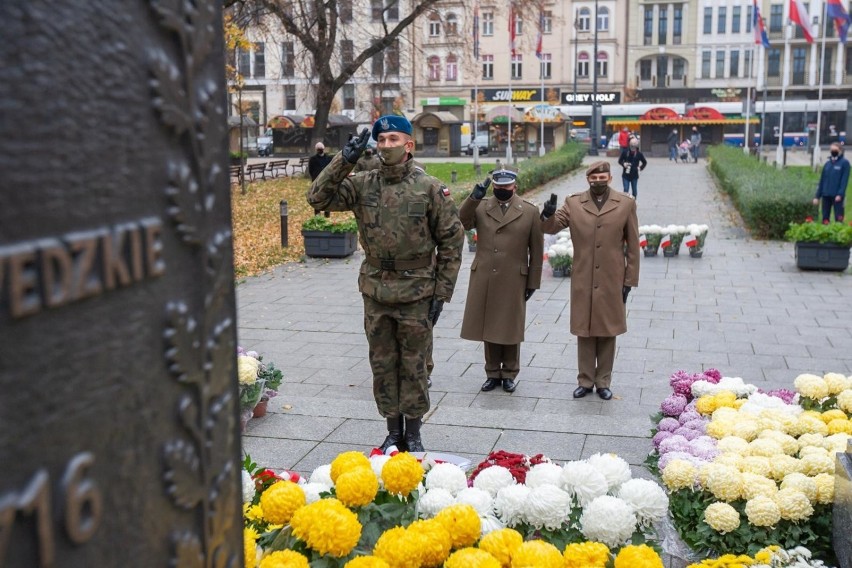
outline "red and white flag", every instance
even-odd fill
[[[671,246],[672,242],[671,236],[672,235],[668,234],[664,236],[663,235],[660,245],[663,248]]]
[[[685,243],[687,247],[693,247],[697,245],[698,241],[696,236],[692,234],[689,234],[685,239]]]
[[[800,27],[807,42],[812,43],[814,41],[810,31],[810,22],[812,21],[802,0],[790,0],[789,11],[789,19]]]
[[[509,21],[509,34],[510,42],[509,40],[510,55],[515,58],[516,54],[516,15],[514,2],[510,2]]]
[[[639,234],[639,243],[640,247],[646,247],[648,242],[645,234],[641,234],[640,236]]]

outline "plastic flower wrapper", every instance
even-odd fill
[[[628,503],[621,499],[606,495],[594,500],[585,507],[580,518],[581,532],[590,540],[601,542],[611,548],[615,548],[621,546],[631,539],[637,525],[637,520],[632,508]]]

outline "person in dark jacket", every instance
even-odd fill
[[[844,208],[845,194],[850,174],[850,163],[843,155],[842,149],[838,143],[831,143],[830,148],[830,156],[828,161],[823,167],[815,197],[813,201],[814,205],[822,204],[822,221],[824,225],[829,223],[832,206],[834,207],[835,220],[841,223],[844,219]]]
[[[316,153],[309,159],[308,170],[311,180],[315,180],[323,169],[330,163],[332,158],[325,154],[325,148],[323,142],[318,142],[315,147]]]
[[[647,165],[647,161],[642,153],[639,149],[639,141],[636,139],[632,139],[629,144],[629,149],[622,152],[617,163],[623,167],[622,173],[623,191],[629,194],[632,187],[632,195],[634,199],[637,198],[637,188],[639,175],[639,171],[644,170]]]
[[[669,160],[677,162],[678,158],[678,144],[679,146],[678,137],[679,139],[677,129],[673,129],[671,133],[667,136],[667,142],[669,153]]]

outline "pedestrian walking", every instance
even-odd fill
[[[667,143],[669,151],[669,160],[677,162],[678,158],[678,139],[679,139],[676,127],[667,137]]]
[[[850,162],[846,159],[839,143],[831,143],[830,148],[830,155],[828,161],[823,167],[813,204],[817,205],[821,203],[822,220],[823,224],[829,224],[831,211],[833,206],[835,220],[841,223],[844,219],[844,210],[845,194],[850,175]]]
[[[630,141],[628,150],[622,152],[617,163],[623,167],[622,174],[623,189],[624,193],[632,193],[633,199],[637,198],[639,172],[645,169],[647,162],[643,154],[639,149],[639,141],[635,138]]]
[[[628,149],[628,146],[630,137],[630,133],[629,129],[625,126],[621,130],[618,135],[618,141],[619,147],[622,152]]]
[[[573,393],[573,398],[581,398],[594,391],[604,400],[612,399],[611,378],[615,355],[616,336],[627,332],[625,303],[631,290],[638,285],[639,271],[639,234],[635,200],[613,190],[609,185],[612,179],[609,162],[599,161],[592,164],[586,171],[589,190],[568,196],[557,212],[555,202],[547,202],[542,213],[544,233],[553,234],[569,226],[574,249],[574,261],[571,281],[570,304],[570,332],[578,338],[578,386]]]
[[[536,206],[524,200],[516,194],[517,174],[512,170],[499,169],[483,182],[475,185],[473,191],[460,208],[459,214],[464,230],[477,229],[477,246],[476,255],[471,265],[471,272],[461,331],[461,338],[473,341],[483,341],[486,379],[480,390],[488,392],[501,385],[504,392],[515,392],[520,366],[520,344],[524,339],[526,303],[540,285],[543,260],[543,237],[539,210]],[[489,184],[493,184],[493,197],[485,198]]]
[[[701,134],[696,126],[693,126],[691,135],[690,139],[690,143],[692,155],[694,161],[696,164],[700,155],[700,147],[702,140]]]
[[[395,446],[413,452],[424,452],[420,433],[422,418],[431,407],[427,382],[427,360],[432,351],[433,331],[445,303],[451,300],[460,267],[464,235],[456,207],[446,186],[414,163],[412,153],[415,147],[411,124],[404,116],[381,116],[371,128],[382,164],[379,169],[349,175],[366,147],[370,132],[366,129],[352,139],[320,174],[308,191],[308,202],[315,208],[337,211],[353,210],[359,229],[359,241],[366,255],[359,272],[359,288],[364,302],[364,325],[373,377],[373,392],[379,413],[386,419],[388,435],[379,447],[384,452]]]

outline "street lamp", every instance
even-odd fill
[[[598,124],[597,113],[597,91],[598,85],[597,81],[598,75],[598,32],[599,28],[598,21],[598,0],[595,0],[594,23],[595,28],[594,35],[593,58],[593,90],[592,105],[591,146],[589,150],[589,155],[595,156],[599,155],[598,148],[598,135],[597,128]]]

